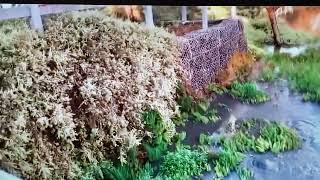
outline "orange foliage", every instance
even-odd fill
[[[113,6],[112,9],[112,14],[119,18],[128,19],[131,21],[136,22],[140,22],[144,21],[144,15],[142,7],[136,5],[130,6],[125,5],[121,6]]]
[[[292,28],[312,33],[315,35],[320,36],[320,7],[318,6],[303,6],[299,7],[295,7],[293,13],[289,13],[284,16],[284,18]]]
[[[228,86],[230,85],[232,81],[236,80],[237,78],[242,79],[248,76],[250,73],[252,66],[255,61],[254,57],[250,54],[248,53],[244,53],[236,52],[231,58],[228,64],[226,69],[220,72],[217,79],[218,83],[224,86]]]

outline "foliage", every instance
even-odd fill
[[[224,6],[209,6],[208,9],[208,19],[211,20],[217,20],[226,18],[230,17],[230,7]]]
[[[233,97],[238,99],[243,102],[250,103],[252,104],[265,102],[269,100],[270,100],[270,96],[266,93],[265,92],[258,89],[256,84],[251,82],[239,83],[240,82],[235,82],[231,85],[231,89],[229,92]]]
[[[257,152],[265,152],[270,150],[275,153],[291,150],[297,149],[300,145],[300,141],[296,131],[276,122],[272,122],[264,125],[260,127],[257,127],[256,124],[252,124],[246,128],[245,128],[238,132],[230,138],[226,138],[221,140],[222,146],[227,149],[230,149],[234,151],[242,152],[246,152],[251,150]],[[258,128],[259,133],[256,136],[256,137],[249,133],[251,128]]]
[[[300,141],[298,136],[295,130],[289,128],[279,123],[275,122],[267,123],[269,122],[258,119],[250,119],[245,121],[241,122],[238,131],[233,135],[229,137],[224,137],[220,139],[221,147],[222,145],[222,152],[218,155],[218,159],[214,160],[215,166],[214,171],[215,169],[216,176],[221,177],[228,175],[230,171],[236,169],[241,179],[248,179],[253,175],[248,171],[239,169],[237,166],[242,160],[244,157],[244,153],[250,151],[258,152],[263,153],[261,152],[271,151],[275,153],[297,149],[300,145]]]
[[[161,176],[170,178],[170,179],[174,180],[176,179],[181,180],[188,179],[193,176],[199,176],[204,171],[208,171],[210,170],[210,166],[208,163],[208,159],[207,154],[204,153],[198,150],[194,150],[188,149],[184,147],[180,147],[182,148],[178,148],[175,152],[169,152],[164,158],[163,164],[162,164],[160,168],[160,172]]]
[[[78,165],[73,162],[93,163],[112,158],[118,158],[124,165],[127,160],[126,156],[129,149],[140,144],[143,137],[149,134],[144,128],[139,115],[148,108],[156,110],[160,113],[166,130],[165,137],[169,139],[175,135],[175,126],[171,120],[177,109],[174,97],[179,69],[177,61],[179,54],[174,36],[159,28],[148,29],[138,24],[119,20],[105,16],[94,11],[62,15],[50,18],[45,25],[45,32],[41,35],[26,30],[16,34],[5,47],[0,48],[0,140],[3,146],[0,150],[2,167],[29,179],[60,179],[66,177],[75,178]]]
[[[214,142],[214,138],[211,136],[201,133],[199,137],[199,141],[200,145],[209,145],[213,143]]]
[[[218,158],[215,162],[214,172],[216,177],[221,178],[229,174],[231,171],[236,169],[236,168],[240,163],[243,160],[244,156],[242,153],[228,149],[224,149],[218,154]]]
[[[249,180],[253,179],[253,174],[249,169],[242,167],[236,169],[238,176],[239,174],[240,180]]]
[[[80,180],[102,180],[106,179],[119,180],[141,180],[152,179],[154,171],[150,164],[146,164],[142,167],[137,170],[133,169],[128,165],[121,165],[115,166],[109,161],[104,161],[97,164],[90,165],[90,166],[86,168],[84,173],[80,178]]]
[[[209,84],[208,87],[208,91],[215,93],[219,95],[220,95],[226,92],[227,91],[226,88],[216,83],[211,83],[213,84]]]
[[[186,137],[186,132],[184,131],[180,132],[177,132],[175,136],[174,135],[173,139],[176,144],[181,144],[181,143]]]
[[[260,80],[266,82],[272,82],[276,80],[277,78],[277,73],[275,72],[275,68],[269,66],[265,66],[267,67],[264,67],[260,75]]]
[[[261,152],[266,152],[264,151],[270,150],[275,153],[296,149],[299,147],[300,141],[299,143],[299,138],[296,132],[293,130],[285,126],[275,122],[273,122],[262,129],[260,137],[256,139],[256,149]]]
[[[194,105],[191,111],[192,118],[196,121],[199,122],[206,124],[212,122],[216,122],[219,118],[217,114],[218,114],[217,110],[213,108],[211,109],[209,109],[210,104],[209,103],[208,101],[203,100]]]
[[[267,14],[264,14],[264,15],[260,17],[248,18],[244,21],[245,33],[246,36],[248,40],[249,48],[251,44],[258,46],[261,46],[265,44],[273,44],[273,34],[270,22],[269,21]],[[295,29],[291,28],[285,20],[280,19],[277,21],[277,25],[279,29],[280,34],[280,38],[282,39],[283,44],[290,45],[301,45],[309,43],[313,43],[317,41],[319,38],[307,32],[300,31]]]
[[[181,113],[179,117],[178,117],[173,121],[183,125],[184,123],[189,117],[197,122],[205,123],[206,124],[211,122],[215,122],[220,118],[216,109],[212,108],[210,108],[210,104],[207,100],[201,99],[196,102],[193,98],[192,96],[187,95],[187,94],[183,88],[182,85],[179,85],[177,90],[178,94],[177,102],[179,106],[180,113]]]
[[[303,94],[305,100],[317,102],[320,102],[320,78],[319,74],[320,62],[320,56],[317,49],[308,49],[306,52],[300,55],[293,57],[283,54],[279,54],[277,53],[271,56],[267,56],[268,60],[279,66],[282,77],[287,77],[292,87],[299,92]]]
[[[142,115],[143,120],[146,126],[146,129],[153,133],[153,134],[152,138],[148,141],[143,143],[145,150],[146,150],[149,161],[154,161],[160,159],[160,158],[167,149],[167,145],[171,142],[171,136],[168,136],[166,127],[162,118],[158,111],[151,110],[150,111],[144,112]]]

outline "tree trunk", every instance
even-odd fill
[[[266,7],[268,14],[268,15],[271,25],[273,33],[274,44],[275,46],[275,51],[281,50],[280,49],[281,45],[280,34],[279,30],[277,26],[276,16],[275,15],[275,10],[278,8],[271,6],[272,7],[268,6],[270,7]]]

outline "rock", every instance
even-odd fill
[[[267,159],[257,159],[253,160],[253,164],[252,162],[253,166],[254,166],[260,169],[267,170],[276,171],[274,172],[279,171],[279,167],[278,163],[275,162],[271,160]]]

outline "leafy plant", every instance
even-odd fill
[[[200,145],[209,145],[213,143],[214,142],[214,138],[211,136],[201,133],[199,137],[199,141]]]
[[[224,87],[218,84],[214,83],[210,84],[209,83],[208,90],[209,91],[215,93],[219,95],[220,95],[227,91],[228,90]]]
[[[220,143],[222,148],[222,152],[218,154],[218,159],[214,161],[215,163],[215,169],[216,175],[220,178],[227,175],[230,171],[234,170],[241,160],[244,155],[242,153],[250,151],[258,152],[263,153],[261,152],[271,151],[275,153],[297,149],[300,145],[300,141],[298,136],[295,130],[289,128],[279,123],[275,122],[268,123],[267,121],[263,121],[258,119],[250,119],[242,122],[241,123],[238,130],[234,135],[228,137],[224,137],[220,139]],[[247,179],[253,175],[246,170],[236,169],[241,179]],[[257,133],[253,131],[259,131]]]
[[[96,164],[94,164],[86,168],[84,173],[83,174],[80,178],[82,180],[102,180],[106,179],[119,180],[142,180],[151,179],[154,173],[153,169],[150,164],[146,164],[142,167],[138,169],[134,169],[128,165],[121,165],[115,166],[109,161],[103,161],[103,162]]]
[[[240,167],[241,168],[236,168],[237,174],[239,175],[240,179],[241,180],[251,180],[253,178],[253,174],[248,168]]]
[[[184,123],[189,117],[194,120],[198,122],[204,123],[206,124],[212,122],[216,122],[219,118],[217,110],[212,108],[211,110],[209,107],[210,105],[208,101],[204,100],[201,100],[197,102],[195,102],[191,96],[182,96],[178,98],[178,104],[180,108],[179,109],[181,113],[182,114],[173,121],[176,122],[180,124],[184,124]]]
[[[260,79],[261,81],[270,82],[274,82],[272,81],[276,80],[277,76],[273,68],[267,67],[265,67],[262,71],[261,76],[260,74]]]
[[[165,125],[159,112],[158,112],[154,110],[150,110],[150,111],[145,112],[142,114],[142,118],[146,126],[146,129],[150,130],[153,134],[153,137],[148,141],[144,142],[144,147],[147,153],[147,156],[150,161],[154,161],[159,159],[167,149],[167,145],[172,140],[167,137],[166,136],[166,130]]]
[[[233,97],[238,99],[243,102],[255,104],[256,103],[260,103],[265,102],[271,99],[269,95],[263,91],[259,90],[258,89],[256,84],[251,82],[239,83],[240,82],[235,82],[231,85],[231,89],[229,92]]]
[[[272,122],[262,129],[261,134],[261,135],[257,140],[256,145],[257,147],[262,145],[262,147],[265,147],[264,150],[270,150],[275,153],[296,149],[300,146],[300,142],[299,138],[295,130],[289,128],[281,124],[274,122]]]
[[[179,180],[188,179],[193,176],[199,176],[204,171],[208,171],[210,170],[210,166],[208,163],[208,158],[207,154],[202,152],[198,150],[192,150],[185,147],[180,147],[182,148],[178,148],[175,152],[169,152],[164,158],[163,164],[161,165],[160,170],[160,175],[164,177],[167,177],[173,180]]]
[[[242,153],[228,149],[224,149],[218,154],[218,158],[215,162],[214,172],[216,177],[221,178],[229,174],[231,171],[236,169],[236,168],[240,163],[243,160],[244,156]]]
[[[173,139],[174,139],[174,142],[178,144],[180,144],[186,137],[186,132],[184,131],[180,132],[177,132]]]

